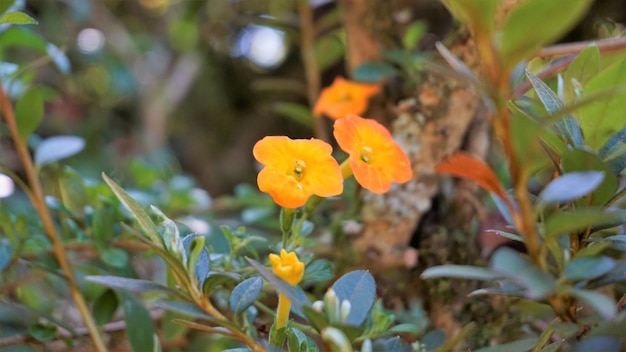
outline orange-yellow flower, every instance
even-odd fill
[[[386,128],[374,120],[364,118],[351,114],[345,118],[335,121],[334,128],[334,136],[342,150],[349,154],[349,163],[350,169],[347,169],[346,164],[342,165],[344,176],[348,176],[351,170],[360,185],[374,193],[380,194],[386,192],[393,182],[403,183],[409,181],[412,177],[412,171],[408,157],[394,140]]]
[[[273,273],[280,278],[293,286],[297,285],[302,279],[304,272],[304,263],[299,260],[295,252],[286,253],[285,249],[281,249],[280,256],[274,254],[270,254],[269,257],[272,267]],[[290,301],[283,293],[279,293],[279,299],[276,317],[276,328],[279,329],[285,326],[287,322],[291,305]]]
[[[338,76],[329,87],[323,89],[313,109],[313,114],[318,117],[324,114],[333,119],[340,119],[345,117],[349,114],[361,114],[365,112],[368,106],[369,98],[379,93],[381,87],[377,84],[365,83],[359,83],[347,80]]]
[[[317,139],[299,139],[293,140],[285,136],[268,136],[257,142],[253,149],[253,156],[265,167],[258,173],[257,182],[260,190],[271,195],[277,204],[286,208],[296,208],[304,205],[311,195],[315,194],[321,197],[328,197],[340,194],[343,190],[343,180],[340,167],[331,155],[332,147],[325,142]]]

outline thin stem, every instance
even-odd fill
[[[81,315],[96,350],[103,352],[107,351],[106,346],[77,283],[68,260],[63,243],[60,237],[57,233],[48,208],[45,202],[45,197],[32,160],[26,145],[19,133],[16,122],[14,110],[4,88],[0,84],[0,106],[16,148],[20,160],[23,166],[29,184],[31,188],[34,202],[33,204],[41,220],[45,232],[52,245],[55,258],[66,278],[71,295]]]
[[[309,1],[301,0],[298,3],[298,11],[300,22],[300,26],[301,38],[300,42],[301,46],[301,52],[305,73],[307,89],[307,95],[310,106],[314,104],[317,99],[321,87],[320,70],[317,62],[315,50],[315,29],[312,10]],[[314,123],[314,134],[316,138],[326,141],[330,140],[326,127],[326,120],[319,118],[315,118]]]

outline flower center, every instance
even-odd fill
[[[293,170],[293,175],[296,180],[299,181],[304,177],[304,172],[306,168],[306,164],[304,161],[300,160],[296,160],[295,162],[295,166]]]
[[[373,150],[368,146],[363,146],[361,149],[361,153],[360,158],[363,162],[368,163],[370,162],[372,158]]]

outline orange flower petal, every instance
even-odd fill
[[[359,83],[346,80],[338,76],[330,86],[322,90],[320,96],[313,109],[313,114],[318,117],[324,114],[333,119],[338,119],[343,118],[349,114],[360,114],[366,111],[369,103],[369,98],[380,92],[380,86],[377,84]]]
[[[355,115],[348,115],[347,117],[336,121],[334,125],[334,135],[341,149],[348,153],[350,157],[350,163],[354,176],[361,186],[375,193],[385,193],[390,187],[393,182],[402,183],[406,182],[412,178],[412,170],[408,158],[386,128],[374,120],[370,119],[365,119]]]
[[[343,180],[339,166],[336,161],[331,155],[332,147],[328,144],[320,140],[314,139],[307,140],[303,139],[292,140],[284,136],[270,136],[264,138],[256,143],[253,149],[254,157],[265,167],[258,173],[257,182],[260,190],[271,195],[275,202],[281,206],[288,208],[296,208],[304,205],[310,196],[314,194],[319,196],[326,197],[337,195],[343,191]]]

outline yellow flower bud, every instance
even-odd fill
[[[304,264],[298,258],[294,252],[287,253],[284,249],[281,249],[280,256],[274,254],[270,254],[269,257],[272,267],[273,273],[280,278],[293,286],[297,285],[302,279],[304,272]]]

